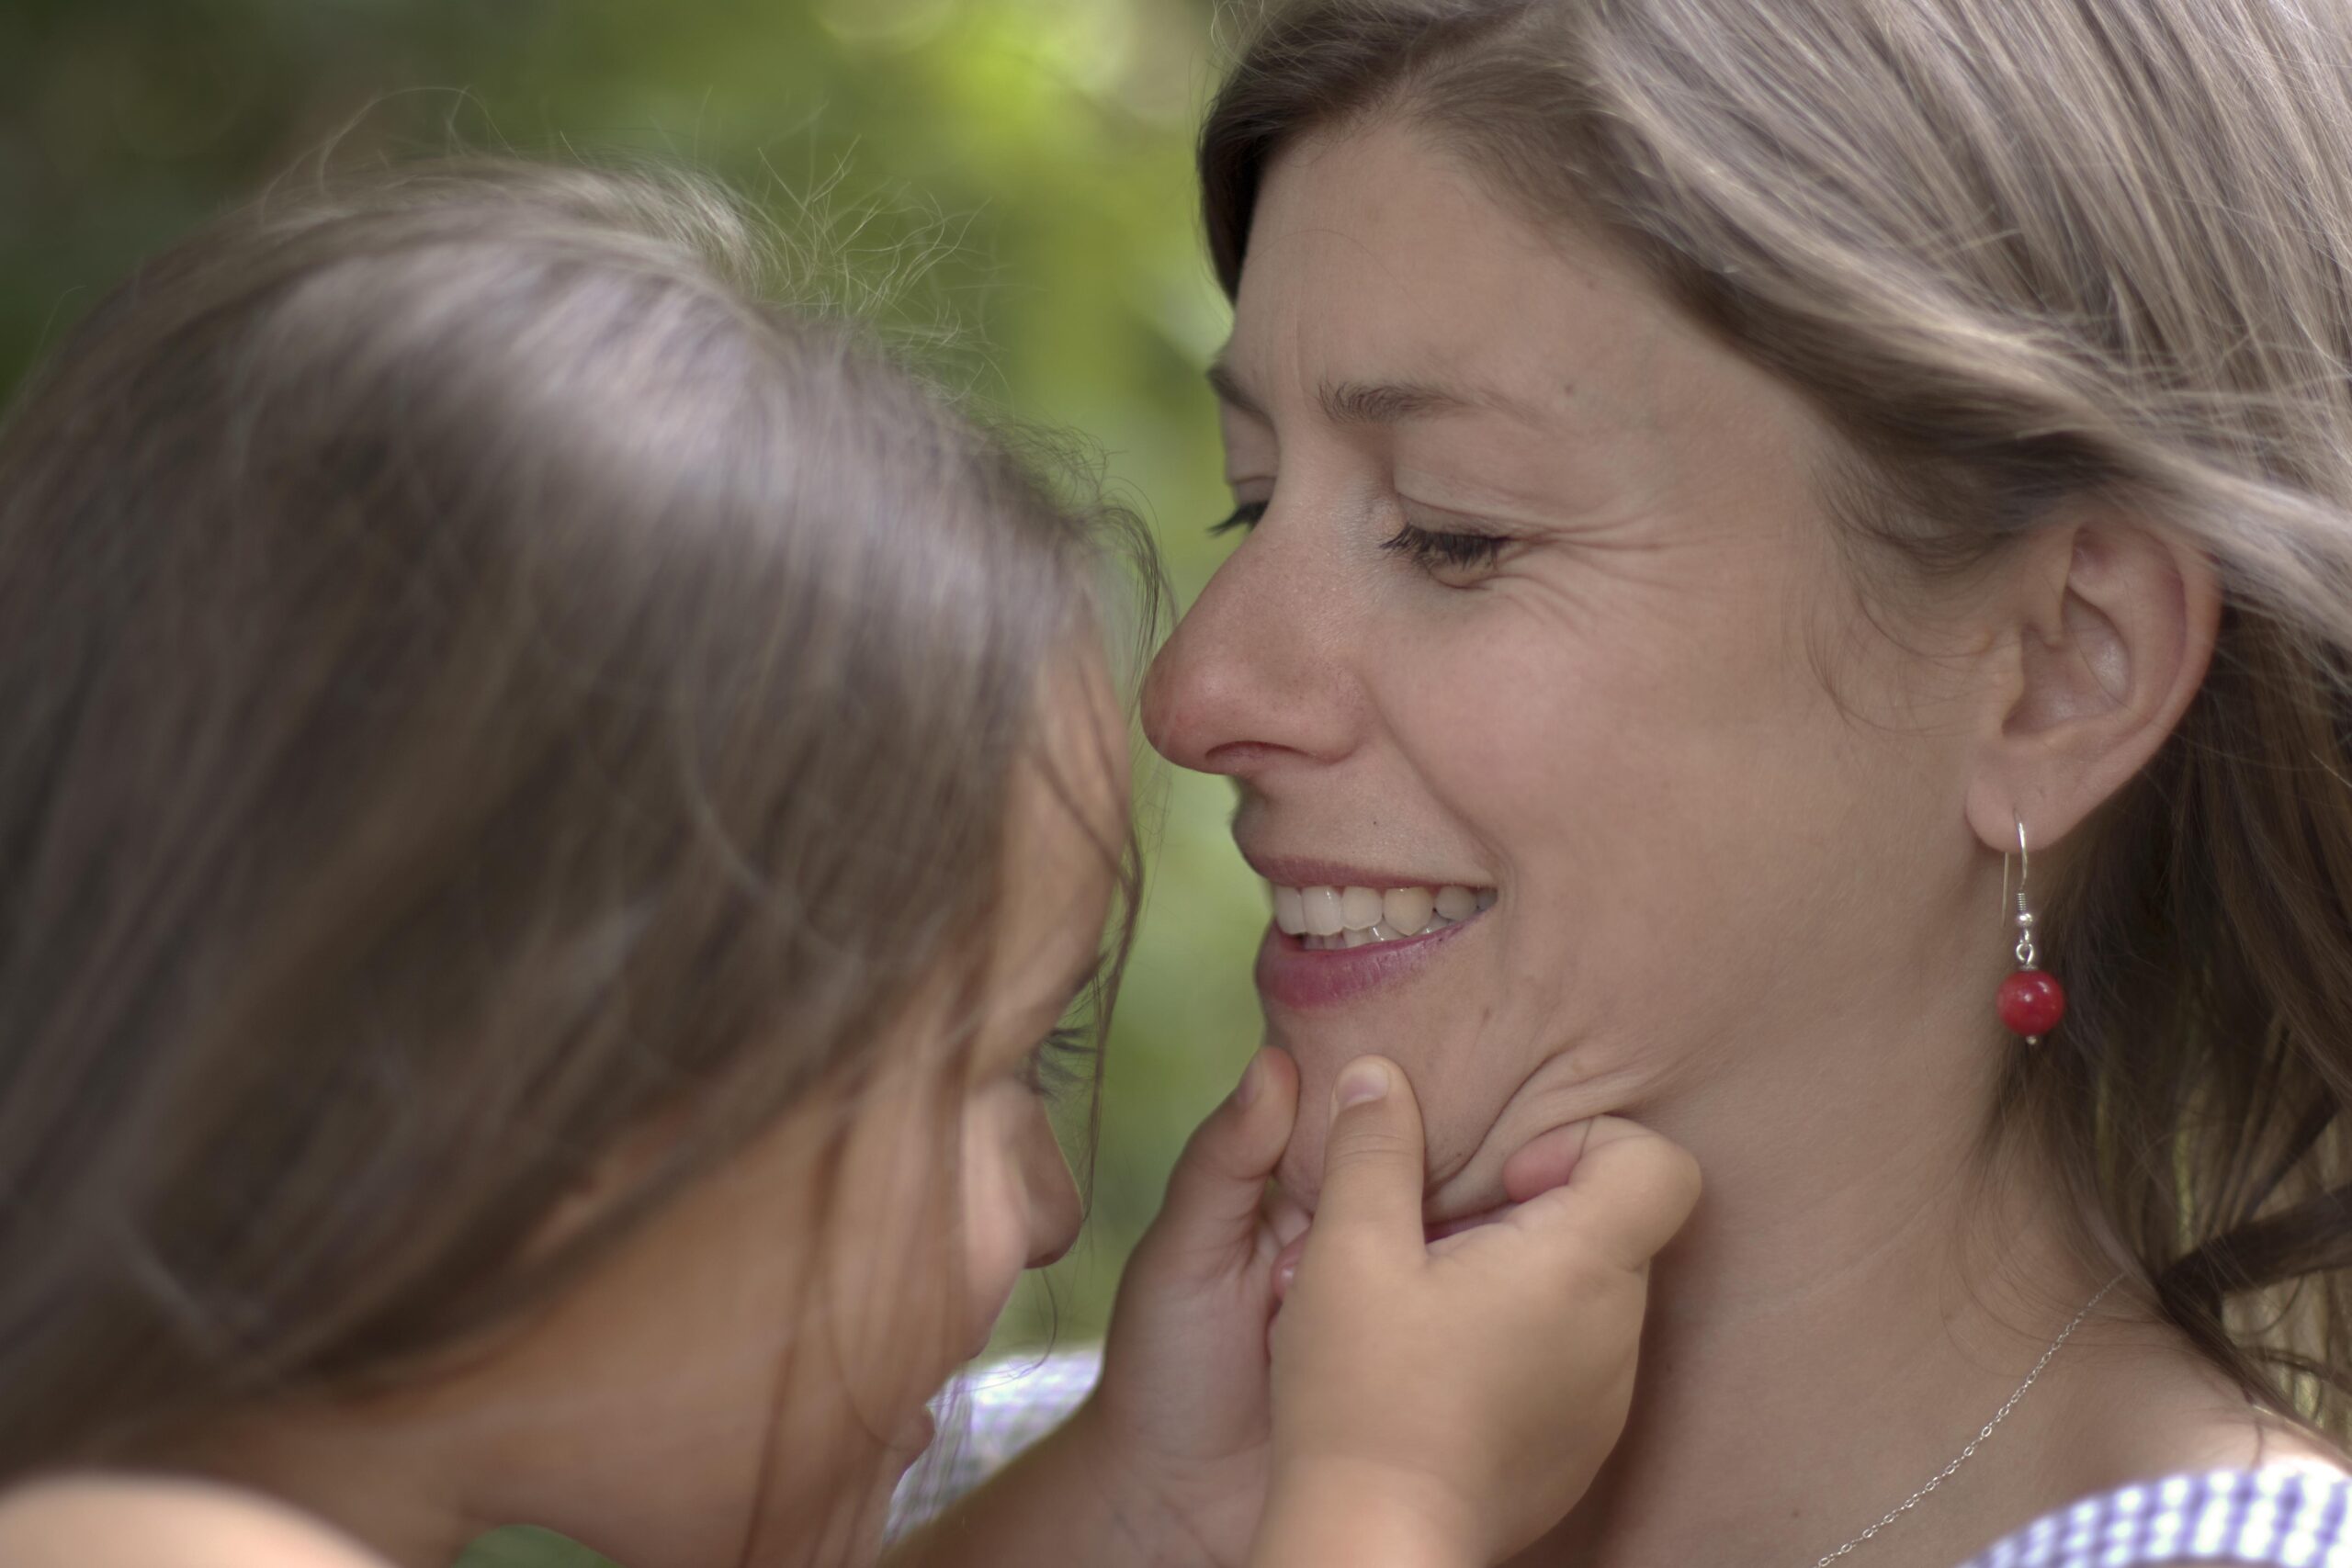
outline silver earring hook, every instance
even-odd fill
[[[2004,851],[2003,881],[1998,905],[2001,923],[2006,930],[2014,920],[2010,899],[2011,853]],[[2022,820],[2012,816],[2018,827],[2018,857],[2025,860],[2027,853],[2026,831]],[[2025,876],[2021,871],[2017,883],[2018,897],[2022,900]],[[2026,859],[2026,866],[2030,870],[2030,859]]]
[[[2025,826],[2020,818],[2017,818],[2019,868],[2017,886],[2015,920],[2018,931],[2016,956],[2020,967],[2030,970],[2036,967],[2037,951],[2033,938],[2034,917],[2028,903],[2027,889],[2030,874],[2030,852]],[[2007,857],[2005,853],[2004,902],[2007,898]]]

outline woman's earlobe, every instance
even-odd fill
[[[2074,524],[2048,547],[2066,553],[2021,577],[2015,621],[2015,698],[1988,743],[1984,767],[1969,792],[1968,812],[1973,830],[1991,848],[2001,849],[2013,836],[2018,815],[2028,817],[2041,842],[2056,842],[2120,789],[2154,758],[2177,728],[2211,666],[2222,599],[2217,571],[2201,548],[2171,532],[2125,515],[2101,512]]]

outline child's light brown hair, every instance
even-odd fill
[[[152,264],[98,309],[27,389],[0,443],[0,1482],[34,1465],[123,1450],[257,1399],[360,1383],[513,1318],[819,1081],[854,1087],[871,1043],[914,991],[989,928],[1012,778],[1035,742],[1043,672],[1102,629],[1105,557],[1149,565],[1148,543],[1113,509],[1072,506],[850,329],[764,304],[761,231],[724,197],[678,176],[463,163],[421,167],[259,204]],[[600,1157],[658,1115],[681,1126],[673,1158],[584,1233],[548,1256],[526,1245]]]

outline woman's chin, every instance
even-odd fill
[[[1501,1182],[1501,1156],[1490,1156],[1486,1146],[1487,1123],[1450,1136],[1442,1122],[1424,1131],[1430,1168],[1438,1173],[1424,1199],[1425,1223],[1432,1232],[1467,1228],[1466,1221],[1487,1219],[1506,1202]],[[1311,1215],[1319,1200],[1325,1128],[1304,1116],[1276,1170],[1274,1180],[1280,1193]],[[1302,1089],[1301,1104],[1319,1103]]]

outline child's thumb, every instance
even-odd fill
[[[1415,1098],[1403,1072],[1395,1064],[1378,1056],[1363,1056],[1346,1066],[1335,1084],[1315,1224],[1317,1235],[1346,1235],[1419,1254],[1424,1244],[1422,1203],[1424,1186],[1423,1130]]]

